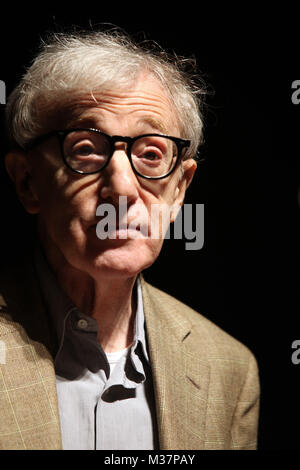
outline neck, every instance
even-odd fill
[[[98,340],[105,352],[115,352],[130,346],[134,338],[134,325],[136,310],[136,305],[134,288],[136,276],[128,278],[119,277],[109,278],[105,276],[98,275],[94,277],[83,271],[71,265],[57,248],[42,242],[43,248],[48,261],[55,274],[58,281],[61,287],[80,311],[85,314],[91,316],[96,319],[98,326]]]

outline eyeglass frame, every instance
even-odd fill
[[[59,130],[55,130],[37,137],[33,141],[33,142],[26,147],[25,151],[30,151],[37,145],[39,145],[47,139],[53,136],[57,136],[60,144],[61,155],[64,163],[69,169],[78,174],[87,175],[95,174],[99,173],[107,167],[115,151],[115,142],[127,142],[126,153],[131,165],[133,172],[144,179],[156,180],[166,178],[174,171],[183,155],[182,154],[183,149],[189,147],[192,141],[177,137],[154,133],[144,134],[134,137],[122,136],[116,135],[112,136],[105,133],[98,129],[92,128],[69,128],[71,129]],[[72,168],[67,161],[64,150],[64,141],[68,134],[77,131],[91,131],[103,135],[109,141],[111,151],[104,166],[101,169],[90,172],[86,172]],[[172,169],[168,171],[165,175],[155,177],[143,175],[136,170],[132,161],[131,149],[135,141],[144,137],[162,137],[170,140],[176,144],[178,151],[175,164]]]

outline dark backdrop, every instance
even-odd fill
[[[186,203],[205,203],[205,243],[200,251],[185,251],[185,241],[167,239],[159,260],[144,274],[147,280],[196,309],[249,347],[256,356],[260,370],[262,394],[259,439],[259,449],[298,449],[298,423],[300,412],[297,389],[297,377],[300,367],[291,363],[292,342],[299,338],[297,292],[299,281],[299,226],[300,210],[297,205],[296,190],[300,177],[296,171],[298,122],[300,122],[300,111],[291,102],[291,82],[299,77],[293,60],[286,54],[295,48],[293,40],[282,33],[282,22],[270,12],[263,17],[261,11],[244,7],[243,11],[220,11],[216,5],[208,12],[201,8],[193,12],[176,4],[164,11],[152,4],[141,9],[90,7],[86,13],[63,13],[57,8],[51,13],[41,10],[25,10],[16,14],[9,12],[1,17],[1,66],[0,79],[5,81],[8,95],[17,83],[37,46],[40,36],[48,30],[60,30],[73,24],[86,28],[92,23],[95,29],[99,23],[108,22],[120,26],[130,33],[143,33],[149,39],[154,39],[164,47],[184,55],[195,56],[212,93],[207,98],[205,137],[206,143],[202,151],[206,158],[206,163],[200,166],[187,195]],[[11,186],[5,174],[1,157],[1,238],[2,258],[6,258],[11,246],[21,251],[28,249],[30,242],[29,221],[14,198]],[[6,151],[2,134],[1,154]]]

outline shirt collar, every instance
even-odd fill
[[[81,319],[88,321],[91,332],[97,337],[97,325],[96,320],[81,313],[76,307],[71,300],[58,284],[56,277],[49,264],[43,251],[42,247],[38,243],[34,255],[34,260],[43,296],[50,314],[59,347],[55,359],[56,364],[65,362],[58,356],[62,354],[62,348],[65,342],[66,331],[69,321],[73,323]],[[133,366],[138,373],[144,375],[144,370],[140,355],[140,349],[145,360],[149,363],[145,331],[145,322],[141,284],[138,276],[136,284],[136,315],[134,327],[134,339],[130,351],[130,357]],[[103,356],[108,367],[106,356],[100,346],[100,352]]]
[[[39,244],[36,247],[34,254],[34,261],[43,297],[50,315],[51,320],[55,331],[58,344],[60,344],[60,340],[64,333],[64,323],[65,319],[70,312],[70,311],[74,309],[74,304],[64,291],[60,287],[53,271],[49,265],[42,248]]]

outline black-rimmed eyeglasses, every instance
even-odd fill
[[[86,129],[72,129],[53,131],[47,134],[41,136],[34,140],[27,150],[31,150],[35,146],[45,141],[44,140],[56,135],[59,139],[63,159],[66,166],[75,172],[84,175],[97,173],[101,171],[109,164],[110,160],[114,153],[116,142],[123,142],[127,143],[126,152],[133,170],[136,174],[144,178],[151,179],[160,179],[169,176],[175,169],[180,159],[184,156],[185,151],[190,145],[190,141],[175,137],[152,133],[153,134],[144,134],[133,138],[120,136],[110,136],[97,129],[90,128]]]

